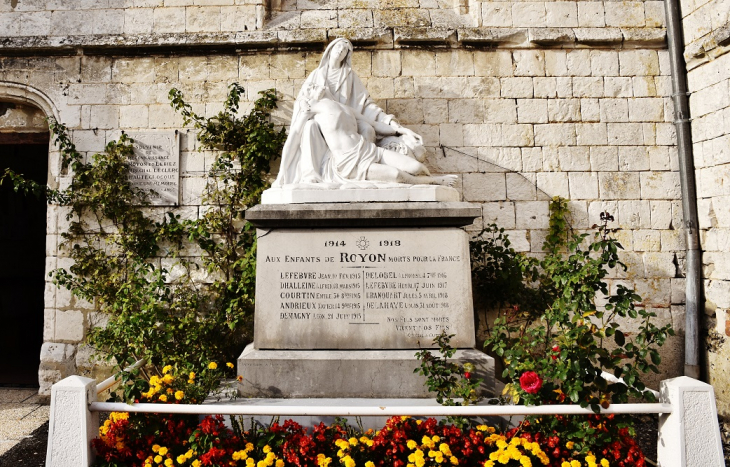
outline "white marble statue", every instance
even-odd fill
[[[294,104],[291,128],[283,150],[280,172],[272,187],[281,187],[289,185],[314,186],[333,188],[361,183],[395,182],[413,184],[432,184],[453,185],[456,176],[431,176],[422,161],[425,154],[422,137],[411,130],[402,126],[373,102],[364,86],[352,69],[352,45],[348,40],[340,38],[333,41],[326,49],[320,64],[306,79]]]

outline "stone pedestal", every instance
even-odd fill
[[[453,335],[452,345],[459,350],[454,360],[474,363],[477,377],[484,378],[484,392],[494,385],[493,360],[474,349],[474,324],[467,234],[461,229],[481,213],[478,207],[461,202],[374,203],[262,204],[248,211],[245,217],[257,227],[258,241],[257,264],[257,292],[254,343],[246,348],[238,362],[239,374],[243,376],[238,392],[245,397],[314,397],[423,398],[434,397],[426,390],[424,377],[413,373],[419,364],[414,355],[418,349],[433,347],[433,339],[444,331]]]

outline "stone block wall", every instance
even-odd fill
[[[71,129],[78,150],[91,155],[124,130],[181,129],[181,206],[174,211],[185,219],[200,216],[200,196],[213,155],[197,151],[196,140],[169,106],[167,95],[172,86],[181,90],[197,112],[211,116],[219,110],[230,83],[236,81],[245,87],[248,105],[261,89],[276,88],[282,100],[274,119],[288,125],[293,101],[305,77],[317,66],[327,41],[344,36],[355,42],[354,68],[374,98],[389,113],[427,138],[428,164],[434,172],[457,173],[463,199],[482,205],[483,217],[470,229],[474,234],[492,221],[507,229],[515,249],[539,256],[547,229],[548,198],[558,195],[570,199],[574,229],[587,231],[605,209],[614,215],[629,272],[610,279],[611,287],[621,284],[636,288],[663,323],[672,323],[680,334],[664,350],[663,374],[650,383],[681,374],[684,289],[684,250],[668,59],[661,1],[627,1],[342,0],[334,3],[311,0],[94,0],[16,0],[0,3],[0,103],[4,95],[4,82],[33,91]],[[105,322],[92,306],[47,283],[40,392],[47,393],[52,382],[73,373],[97,376],[89,349],[78,345],[89,328]],[[47,270],[69,266],[57,236],[67,225],[64,210],[52,206],[48,213]],[[57,153],[50,152],[51,185],[61,186],[69,180],[60,171]]]
[[[353,58],[354,68],[380,106],[426,138],[429,166],[436,172],[459,174],[462,199],[482,205],[483,217],[472,229],[476,234],[482,225],[495,222],[507,229],[516,249],[538,255],[547,228],[548,198],[559,195],[571,199],[574,229],[585,230],[598,221],[599,213],[606,210],[615,215],[630,272],[611,279],[611,287],[622,284],[635,288],[644,298],[644,305],[655,309],[662,323],[671,322],[681,331],[683,324],[683,242],[674,132],[672,124],[667,52],[660,49],[587,48],[563,50],[534,47],[503,50],[417,48],[382,50],[357,49]],[[61,110],[59,116],[72,130],[77,149],[91,155],[124,130],[173,128],[183,130],[181,154],[181,206],[174,211],[186,218],[198,217],[205,173],[212,161],[211,154],[197,152],[194,135],[183,129],[181,119],[170,107],[166,96],[172,86],[181,89],[196,111],[210,116],[218,111],[231,81],[243,84],[249,104],[260,90],[275,87],[283,99],[276,120],[287,125],[293,100],[306,75],[318,65],[322,52],[302,51],[266,52],[237,55],[166,56],[146,57],[97,56],[1,58],[0,81],[20,82],[44,92]],[[89,349],[76,347],[90,327],[104,322],[91,305],[48,283],[46,290],[46,320],[41,378],[43,392],[58,378],[72,373],[95,374]],[[69,265],[63,251],[57,249],[59,236],[67,222],[62,208],[49,209],[47,270]],[[675,341],[666,350],[663,378],[678,375],[681,368],[681,342]],[[64,182],[56,163],[51,169],[59,184]]]
[[[725,1],[682,1],[683,27],[686,47],[684,56],[688,66],[688,84],[696,181],[705,285],[705,315],[700,337],[705,351],[704,370],[716,390],[718,410],[725,418],[730,417],[730,292],[730,173],[730,62],[729,45],[730,41],[730,6]]]

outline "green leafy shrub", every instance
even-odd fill
[[[162,361],[186,371],[202,371],[210,361],[232,361],[252,337],[255,283],[255,231],[244,220],[245,209],[258,203],[262,192],[268,185],[269,162],[279,155],[285,139],[284,129],[276,130],[269,118],[277,100],[273,90],[263,91],[249,114],[238,117],[242,87],[233,83],[221,112],[209,119],[195,114],[177,89],[170,92],[171,106],[182,114],[186,125],[192,123],[196,129],[200,148],[216,155],[209,172],[200,218],[184,220],[173,210],[158,221],[149,216],[148,192],[132,187],[128,179],[129,166],[134,155],[131,139],[125,135],[107,145],[105,151],[86,160],[77,150],[65,126],[50,119],[50,129],[61,154],[63,170],[70,169],[72,177],[68,188],[56,191],[26,180],[21,175],[6,171],[2,178],[14,182],[16,191],[44,193],[49,201],[67,207],[68,230],[62,233],[62,247],[73,261],[72,266],[52,272],[54,283],[90,303],[107,316],[106,325],[91,328],[86,340],[102,357],[120,369],[140,359],[147,361],[146,367],[122,375],[129,399],[140,382],[161,375]],[[191,257],[184,252],[191,247],[203,251],[202,255]],[[159,264],[172,264],[169,270]]]
[[[655,401],[655,397],[645,386],[641,379],[644,374],[657,371],[661,360],[658,349],[673,332],[670,325],[658,327],[652,321],[656,314],[637,305],[642,300],[634,291],[618,283],[611,293],[606,279],[618,269],[627,270],[618,255],[623,246],[611,236],[616,231],[607,226],[614,218],[608,213],[601,213],[601,225],[594,226],[594,233],[571,233],[566,219],[567,201],[557,198],[551,202],[551,221],[542,259],[524,257],[510,248],[507,236],[494,225],[485,230],[488,235],[472,246],[472,254],[476,254],[475,273],[486,294],[493,287],[503,287],[495,304],[500,307],[499,314],[488,331],[484,346],[503,361],[504,368],[505,392],[512,401],[531,405],[573,403],[590,408],[596,413],[613,403],[624,403],[633,398]],[[579,453],[596,452],[633,434],[627,416],[617,416],[593,420],[588,417],[528,417],[521,430],[530,433],[539,433],[546,438],[555,437],[575,445]],[[633,333],[623,331],[620,324],[633,319]],[[601,375],[604,371],[619,378],[624,382],[609,382]]]

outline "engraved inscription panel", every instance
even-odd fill
[[[474,346],[474,330],[467,234],[458,228],[401,228],[403,229],[259,230],[257,274],[256,316],[254,342],[257,349],[413,349],[432,346],[432,339],[443,331],[455,335],[451,343],[459,347]]]
[[[175,206],[179,204],[179,175],[180,171],[179,162],[180,151],[179,136],[175,131],[157,131],[153,132],[132,132],[128,134],[134,141],[134,156],[130,165],[129,178],[133,186],[149,192],[149,200],[152,205],[169,206]]]

